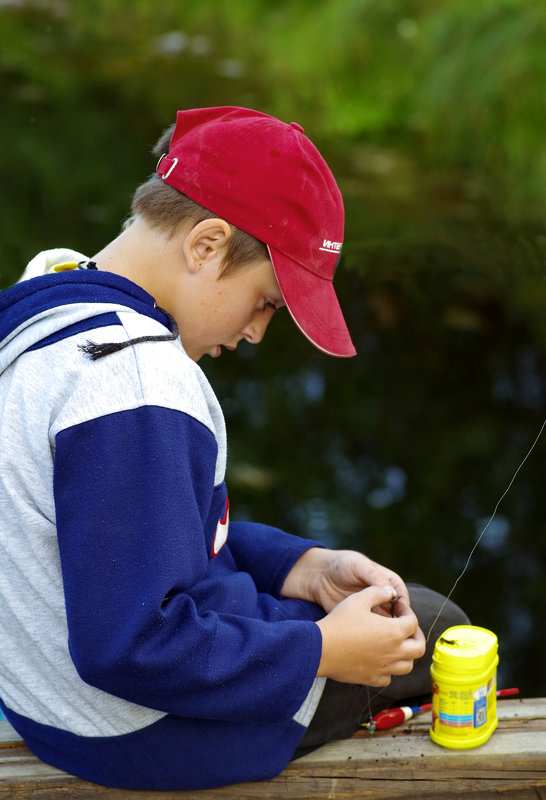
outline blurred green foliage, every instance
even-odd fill
[[[275,0],[205,0],[192,4],[169,0],[158,3],[144,0],[7,0],[0,4],[0,86],[4,109],[0,131],[3,190],[0,200],[0,217],[19,241],[48,233],[48,218],[79,218],[82,230],[123,215],[137,175],[153,167],[143,157],[143,145],[150,146],[180,107],[233,103],[257,107],[286,119],[299,119],[326,148],[345,147],[349,141],[393,146],[425,170],[433,166],[462,171],[476,171],[493,185],[498,209],[513,218],[535,218],[540,214],[546,186],[546,155],[543,132],[546,76],[546,6],[533,0],[380,0]],[[30,217],[10,214],[13,191],[24,198]],[[23,247],[11,252],[2,236],[0,256],[21,256]]]
[[[332,165],[346,198],[347,220],[343,261],[336,284],[360,356],[349,361],[324,358],[295,333],[288,315],[279,315],[258,351],[241,345],[235,355],[203,363],[224,405],[230,437],[229,487],[235,517],[251,517],[337,544],[360,548],[409,577],[449,591],[481,529],[541,426],[546,398],[546,239],[542,217],[546,188],[544,132],[546,5],[532,0],[204,0],[191,4],[168,0],[0,0],[0,90],[3,102],[0,130],[0,287],[13,282],[36,250],[65,245],[92,255],[117,233],[134,189],[156,167],[149,150],[180,107],[244,104],[303,124]],[[544,693],[545,639],[541,638],[546,504],[543,486],[545,439],[541,440],[503,504],[455,597],[477,623],[496,630],[501,642],[501,679],[534,694]]]

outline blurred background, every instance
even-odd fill
[[[225,409],[230,445],[228,479],[233,517],[259,520],[337,546],[360,549],[404,575],[448,593],[493,510],[541,428],[545,413],[546,343],[546,235],[543,212],[546,192],[545,107],[546,73],[546,5],[532,0],[206,0],[195,3],[161,0],[0,0],[0,289],[17,279],[27,261],[39,250],[66,245],[91,255],[118,234],[135,186],[155,170],[152,145],[182,107],[241,104],[302,124],[330,163],[347,201],[346,240],[335,283],[359,354],[352,360],[329,359],[316,351],[296,331],[287,314],[279,314],[260,348],[240,346],[236,354],[201,361]],[[544,570],[546,563],[545,432],[499,507],[453,596],[477,624],[494,630],[500,642],[500,686],[518,685],[526,696],[546,695]]]

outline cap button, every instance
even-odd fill
[[[304,131],[304,128],[299,124],[295,122],[291,122],[289,126],[301,133],[305,132]]]

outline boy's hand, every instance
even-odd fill
[[[349,596],[341,602],[326,616],[317,622],[322,634],[322,655],[317,674],[339,681],[374,686],[388,686],[393,675],[403,675],[411,672],[414,660],[422,656],[425,650],[425,640],[415,615],[403,600],[399,600],[396,605],[397,617],[385,616],[375,613],[375,609],[389,603],[393,595],[391,588],[373,586]]]
[[[383,587],[392,587],[392,595],[374,608],[375,612],[382,615],[392,617],[391,598],[398,594],[409,607],[409,596],[405,584],[397,574],[357,552],[345,550],[335,551],[319,548],[310,548],[297,561],[288,575],[283,586],[282,595],[288,597],[296,597],[309,600],[319,605],[328,613],[347,597],[370,586]]]

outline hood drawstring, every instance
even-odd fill
[[[86,344],[78,345],[78,349],[85,355],[94,361],[98,359],[121,350],[126,347],[145,342],[156,342],[177,340],[179,333],[178,326],[173,316],[163,308],[155,304],[155,308],[166,316],[170,324],[171,330],[171,334],[152,336],[144,336],[138,337],[122,342],[113,342],[100,344],[94,343],[88,340]]]
[[[113,342],[100,344],[94,343],[88,340],[85,345],[78,345],[78,349],[85,355],[94,361],[98,359],[121,350],[126,347],[145,342],[169,341],[176,340],[179,334],[178,326],[173,316],[164,309],[155,304],[155,308],[166,316],[170,324],[171,330],[171,334],[152,336],[146,336],[138,337],[122,342]],[[97,270],[96,262],[91,261],[80,261],[77,266],[78,269],[86,269]]]

